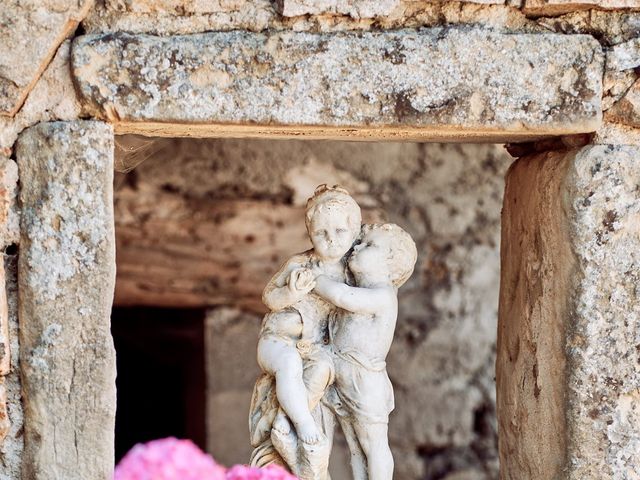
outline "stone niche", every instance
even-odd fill
[[[494,372],[499,276],[500,213],[504,174],[511,160],[502,146],[438,144],[260,140],[220,140],[163,139],[123,136],[116,138],[116,169],[131,171],[115,175],[115,206],[117,270],[115,305],[203,309],[207,391],[206,401],[207,449],[225,464],[247,462],[250,451],[246,424],[251,391],[258,372],[255,350],[263,307],[259,300],[263,286],[291,251],[308,249],[303,217],[304,205],[318,183],[339,183],[347,188],[363,208],[365,221],[388,220],[404,226],[416,240],[420,254],[415,274],[401,291],[399,320],[388,364],[398,403],[390,424],[390,437],[396,461],[396,478],[401,479],[495,479],[498,475]],[[346,445],[339,437],[331,463],[334,480],[350,479]]]
[[[7,0],[0,11],[0,94],[0,176],[6,300],[0,295],[0,478],[110,478],[113,464],[114,362],[109,323],[117,246],[116,308],[135,315],[134,307],[198,343],[201,404],[199,441],[225,464],[247,461],[246,410],[257,369],[254,346],[263,309],[259,299],[264,283],[294,247],[307,248],[302,218],[304,201],[318,183],[340,183],[352,192],[369,220],[389,219],[410,230],[421,252],[415,275],[400,293],[400,320],[388,364],[398,400],[390,432],[398,479],[485,480],[498,478],[498,443],[500,451],[500,477],[505,480],[566,480],[637,479],[640,468],[640,370],[638,358],[639,212],[637,165],[640,117],[639,0],[463,0],[454,2],[402,0],[100,0]],[[539,142],[510,148],[519,158],[508,171],[500,237],[503,176],[511,160],[501,146],[472,143]],[[339,439],[331,470],[334,480],[348,478],[345,444]],[[463,145],[338,142],[344,140],[467,142]],[[269,140],[188,140],[179,137],[265,137]],[[179,372],[166,370],[159,387],[168,387]],[[117,175],[112,182],[114,131]],[[21,213],[15,205],[19,172]]]

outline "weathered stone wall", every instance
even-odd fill
[[[570,480],[635,478],[640,467],[639,407],[640,377],[638,342],[640,259],[640,216],[638,148],[634,146],[610,146],[598,145],[562,152],[552,152],[520,158],[508,172],[505,196],[502,243],[503,266],[500,305],[498,366],[497,370],[501,468],[503,480],[528,480],[558,478]]]
[[[392,416],[390,434],[400,479],[496,479],[497,462],[493,375],[497,308],[499,219],[504,173],[510,160],[502,146],[235,140],[184,140],[158,140],[148,152],[154,155],[125,176],[118,176],[115,198],[118,247],[118,284],[128,285],[127,291],[120,290],[116,299],[155,302],[161,297],[185,298],[185,289],[203,290],[189,282],[188,269],[201,263],[219,289],[210,288],[209,302],[240,307],[246,313],[211,313],[209,342],[224,350],[210,353],[210,417],[212,454],[220,447],[223,461],[240,461],[243,452],[247,453],[246,414],[257,369],[254,348],[260,320],[260,305],[246,300],[250,297],[259,298],[263,286],[280,263],[294,251],[308,248],[303,217],[303,204],[318,183],[340,183],[350,190],[365,209],[365,218],[385,218],[404,226],[416,240],[420,254],[415,274],[400,292],[400,318],[388,364],[397,399],[396,411]],[[273,217],[266,223],[244,213],[247,208]],[[228,275],[229,266],[217,258],[223,253],[237,271],[235,282]],[[151,279],[137,289],[135,284],[144,281],[144,264]],[[161,271],[174,270],[173,286]],[[249,262],[236,262],[242,252],[249,252]],[[237,205],[222,211],[216,205]],[[232,410],[220,416],[222,406]],[[198,302],[208,301],[201,293]],[[142,233],[132,237],[133,228]]]
[[[400,475],[439,478],[456,470],[456,479],[477,478],[495,472],[491,405],[491,363],[483,352],[491,348],[489,300],[495,286],[494,269],[482,274],[496,248],[488,233],[498,220],[487,213],[494,202],[485,203],[486,210],[470,208],[475,199],[501,191],[495,176],[475,168],[471,160],[436,162],[438,148],[444,157],[470,155],[467,148],[387,145],[383,147],[288,143],[216,142],[217,156],[197,142],[202,153],[177,158],[195,168],[177,171],[144,169],[123,181],[119,231],[121,274],[118,301],[170,305],[233,304],[256,315],[261,305],[255,300],[264,280],[293,245],[305,246],[304,231],[294,226],[309,188],[332,175],[353,190],[366,207],[369,218],[377,218],[386,210],[401,224],[411,224],[420,240],[426,265],[403,295],[407,322],[400,324],[392,361],[411,368],[394,371],[399,401],[416,415],[398,418],[393,447],[405,458]],[[72,38],[79,34],[158,35],[166,40],[135,37],[133,41],[153,45],[178,43],[169,36],[222,31],[222,37],[285,38],[304,32],[299,38],[327,39],[332,46],[348,39],[398,36],[396,30],[438,27],[446,35],[474,32],[470,48],[459,42],[444,57],[481,59],[478,71],[488,73],[495,67],[503,80],[498,91],[488,81],[474,89],[460,90],[475,73],[462,72],[446,92],[444,104],[420,102],[435,92],[393,95],[402,82],[383,92],[373,112],[364,97],[342,97],[349,113],[343,123],[361,122],[342,129],[337,136],[380,138],[442,138],[463,141],[481,137],[517,142],[532,134],[552,135],[597,130],[592,143],[610,145],[639,145],[640,2],[636,0],[472,0],[468,1],[360,0],[160,0],[77,0],[9,1],[0,10],[0,23],[7,26],[0,34],[0,157],[11,157],[19,132],[39,122],[103,116],[118,127],[119,113],[132,105],[117,95],[120,84],[139,92],[145,88],[152,101],[143,107],[155,108],[156,92],[166,93],[151,69],[122,67],[117,82],[101,83],[98,105],[90,88],[80,96],[80,77],[71,71]],[[574,425],[584,441],[575,447],[586,471],[601,461],[597,454],[613,445],[611,465],[632,457],[637,395],[631,391],[618,395],[619,385],[597,378],[604,398]],[[15,315],[15,273],[7,269],[9,340],[12,370],[5,379],[10,429],[4,443],[0,474],[14,479],[20,466],[22,443]],[[240,121],[231,135],[288,136],[301,133],[322,136],[342,105],[334,84],[316,90],[312,98],[324,98],[310,131],[295,130],[303,115],[292,120],[293,129],[245,122],[279,120],[284,117],[219,115],[217,121]],[[231,131],[206,123],[184,124],[195,117],[150,118],[134,107],[129,113],[140,132],[204,136],[229,135]],[[547,91],[516,67],[513,83],[503,73],[537,55],[558,60],[543,65],[564,73],[547,72],[539,78],[552,79]],[[201,93],[202,81],[212,92],[247,93],[240,87],[229,90],[228,77],[204,71],[191,92]],[[508,44],[499,53],[483,47],[481,56],[472,54],[482,38],[509,38],[525,50],[516,56]],[[385,44],[373,54],[393,65],[380,71],[402,73],[402,52]],[[0,219],[0,232],[7,232],[2,247],[16,242],[15,216]],[[579,390],[566,413],[570,416],[591,402],[587,391]],[[574,138],[554,143],[521,147],[522,152],[577,144]],[[264,106],[266,96],[250,94],[243,114]],[[436,120],[432,106],[457,112],[446,125]],[[278,79],[284,86],[297,78],[303,84],[311,79],[293,70]],[[248,261],[239,262],[238,246],[247,244],[255,252]],[[419,416],[414,408],[426,401],[439,409]],[[312,154],[324,175],[313,176],[307,163]],[[287,157],[287,147],[302,152],[303,159]],[[589,257],[591,244],[587,235],[580,246]],[[627,335],[622,327],[597,333]],[[458,119],[472,120],[461,135]],[[381,166],[368,157],[375,154],[387,159]],[[155,215],[159,203],[167,206],[161,219]],[[589,363],[570,363],[576,374]],[[208,166],[202,159],[209,154],[218,159]],[[533,364],[520,359],[522,368],[534,371]],[[552,55],[543,54],[550,46],[561,45]],[[266,62],[263,74],[280,64]],[[534,394],[542,384],[524,385]],[[539,457],[521,468],[535,469]],[[305,178],[305,191],[292,184]],[[185,273],[168,282],[176,268]],[[350,72],[350,61],[335,64]],[[616,265],[603,263],[601,267],[616,272]],[[343,85],[347,90],[359,85],[357,80]],[[638,318],[631,318],[625,328],[634,328]],[[295,93],[278,100],[295,102]],[[257,176],[248,164],[262,166]],[[336,107],[328,117],[322,108]]]

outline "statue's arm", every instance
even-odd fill
[[[292,271],[303,266],[304,260],[303,255],[296,255],[287,261],[271,279],[263,291],[262,298],[263,303],[272,311],[277,311],[288,307],[298,302],[302,298],[301,292],[289,287],[288,283],[288,279]]]
[[[384,288],[370,288],[352,287],[340,282],[335,281],[326,276],[322,275],[317,277],[314,292],[329,302],[338,307],[351,312],[372,314],[379,313],[390,307],[393,300],[393,293],[390,289]]]

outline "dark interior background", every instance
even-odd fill
[[[114,307],[112,314],[112,330],[117,356],[117,404],[115,438],[116,463],[137,443],[172,436],[179,438],[189,438],[201,448],[206,450],[205,401],[204,322],[204,311],[199,309],[175,309],[138,307],[132,308]]]

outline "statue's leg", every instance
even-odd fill
[[[314,410],[324,395],[327,388],[333,378],[333,372],[332,365],[328,362],[313,360],[308,360],[304,367],[303,379],[307,390],[310,411]]]
[[[321,440],[322,436],[316,425],[309,409],[307,390],[303,380],[303,361],[295,347],[274,336],[264,336],[259,340],[258,349],[258,359],[261,366],[266,372],[274,375],[276,382],[276,396],[281,407],[294,424],[298,436],[307,443],[314,443]]]
[[[392,480],[393,476],[394,463],[391,451],[388,442],[388,425],[385,423],[369,423],[357,420],[353,423],[356,436],[366,457],[367,471],[369,480]]]
[[[340,425],[348,445],[350,453],[350,460],[353,476],[353,480],[368,480],[367,463],[365,454],[361,446],[351,419],[340,419]]]

